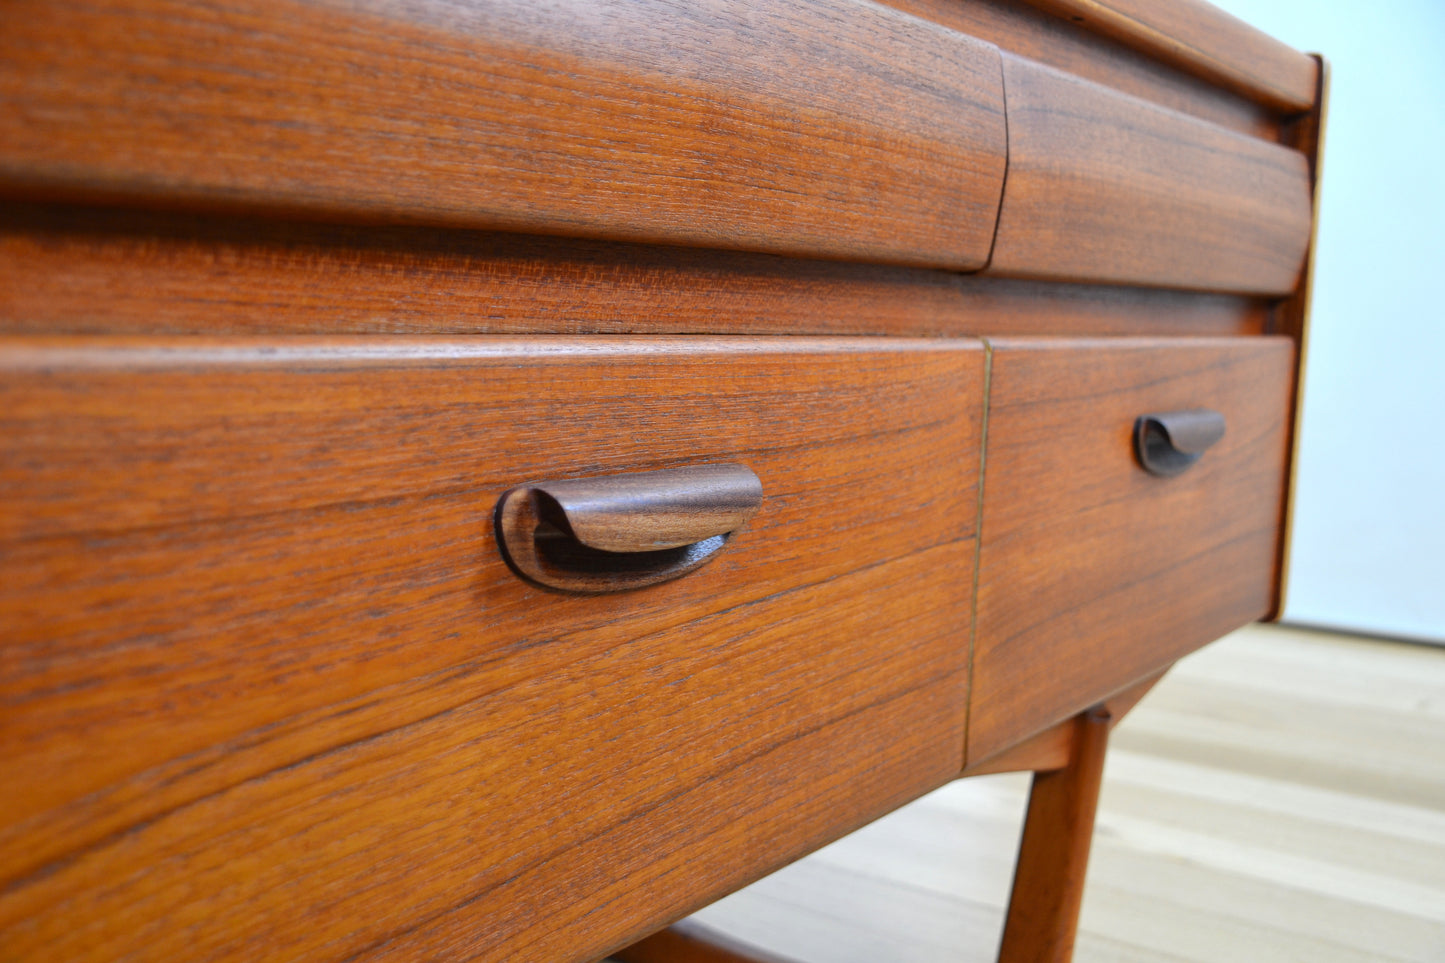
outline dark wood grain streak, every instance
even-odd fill
[[[761,5],[712,0],[534,4],[521,0],[339,6],[314,0],[224,0],[201,7],[178,0],[36,2],[10,6],[0,44],[0,187],[7,194],[139,199],[162,205],[268,210],[370,222],[443,224],[966,269],[985,264],[996,216],[1006,150],[998,53],[985,43],[863,0],[797,0]]]
[[[6,339],[0,346],[0,619],[7,628],[0,646],[1,757],[7,772],[46,772],[0,796],[0,956],[18,961],[199,958],[593,960],[955,776],[962,744],[983,353],[978,342],[856,339]],[[564,596],[533,588],[507,569],[492,538],[491,511],[502,491],[529,479],[607,474],[733,460],[750,465],[769,497],[719,560],[677,581],[622,595]]]
[[[1276,593],[1274,578],[1285,476],[1294,350],[1285,337],[1094,341],[1000,340],[993,348],[968,760],[982,760],[1162,669],[1178,657],[1270,611]],[[1225,437],[1184,474],[1165,480],[1138,468],[1132,450],[1133,419],[1147,411],[1202,406],[1223,412],[1228,425]]]
[[[1309,164],[1303,154],[1284,146],[1254,139],[1136,99],[1033,62],[1004,55],[1009,121],[1009,171],[989,273],[1070,281],[1086,280],[1268,295],[1288,295],[1296,289],[1311,231]]]
[[[979,334],[1259,334],[1271,316],[1271,303],[1260,299],[1090,285],[1064,285],[763,255],[426,228],[365,228],[80,207],[18,204],[0,209],[0,332],[36,334],[540,334],[629,333],[974,335]]]
[[[1219,83],[1287,114],[1308,111],[1314,103],[1317,67],[1311,58],[1203,0],[1172,0],[1168,4],[1146,0],[1026,0],[1032,4],[1118,40],[1215,83]]]

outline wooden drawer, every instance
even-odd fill
[[[1220,339],[1014,340],[993,343],[968,758],[976,762],[1168,665],[1183,654],[1271,611],[1273,607],[1289,430],[1294,346],[1287,338]],[[1133,451],[1135,420],[1144,414],[1208,408],[1223,414],[1226,432],[1190,468],[1171,478],[1146,473]]]
[[[1238,133],[1022,58],[1004,56],[1009,132],[1009,163],[996,240],[988,269],[990,273],[1055,280],[1083,280],[1241,293],[1285,295],[1296,289],[1308,245],[1312,220],[1310,171],[1306,155],[1277,143]]]
[[[300,0],[123,0],[56,5],[37,0],[8,8],[0,45],[0,187],[29,200],[37,195],[305,215],[305,219],[497,229],[972,270],[988,263],[1007,155],[1000,53],[992,45],[865,0],[777,0],[771,3],[563,0],[542,5],[526,0],[441,4],[337,4]]]
[[[0,799],[0,957],[7,959],[591,959],[750,880],[761,852],[776,867],[955,776],[961,768],[984,352],[978,342],[841,339],[309,339],[196,340],[10,339],[0,352],[0,601],[4,771],[45,777],[14,780]],[[520,482],[728,461],[749,465],[763,482],[763,507],[716,561],[678,580],[629,593],[567,596],[521,582],[498,555],[491,515],[501,493]]]

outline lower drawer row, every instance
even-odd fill
[[[0,801],[0,957],[69,959],[308,957],[591,959],[760,875],[850,830],[1158,669],[1272,607],[1287,450],[1293,351],[1287,339],[926,341],[867,339],[468,339],[238,340],[11,340],[0,346],[0,667],[0,759],[17,778]],[[546,589],[517,574],[495,519],[499,498],[517,485],[727,463],[745,466],[762,486],[756,512],[734,535],[628,556],[629,528],[738,519],[701,492],[582,485],[543,494],[549,518],[512,535],[585,543],[556,564],[576,567],[586,592]],[[708,564],[641,589],[607,580],[697,551]]]

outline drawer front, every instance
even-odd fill
[[[189,340],[10,339],[0,351],[0,602],[4,770],[40,774],[1,796],[0,955],[7,959],[591,959],[954,777],[961,766],[984,355],[979,343],[826,339],[611,339],[519,341],[399,339]],[[504,491],[529,481],[722,463],[745,463],[762,480],[762,508],[713,562],[674,581],[620,594],[563,594],[520,581],[498,552],[491,513]]]
[[[1285,338],[1085,341],[1031,340],[1000,341],[993,344],[968,759],[979,761],[1170,664],[1189,651],[1271,611],[1276,593],[1278,548],[1286,470],[1293,363],[1293,344]],[[1134,451],[1135,420],[1145,414],[1208,409],[1223,415],[1225,434],[1180,474],[1164,478],[1145,471]]]
[[[996,240],[988,270],[996,274],[1064,281],[1091,281],[1238,293],[1288,295],[1296,289],[1309,243],[1312,219],[1311,174],[1305,154],[1279,144],[1238,133],[1010,54],[1004,57],[1009,129],[1009,163]]]
[[[488,228],[968,270],[988,263],[1007,154],[1000,55],[994,46],[865,0],[777,0],[766,4],[670,0],[343,4],[298,0],[218,0],[201,6],[182,0],[83,0],[62,7],[41,0],[7,4],[0,59],[0,189],[12,194],[137,200],[218,208],[297,212],[330,220]]]

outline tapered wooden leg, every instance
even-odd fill
[[[1081,902],[1110,723],[1110,713],[1102,706],[1077,717],[1070,760],[1063,769],[1035,773],[999,957],[1000,963],[1067,963],[1071,959]]]

